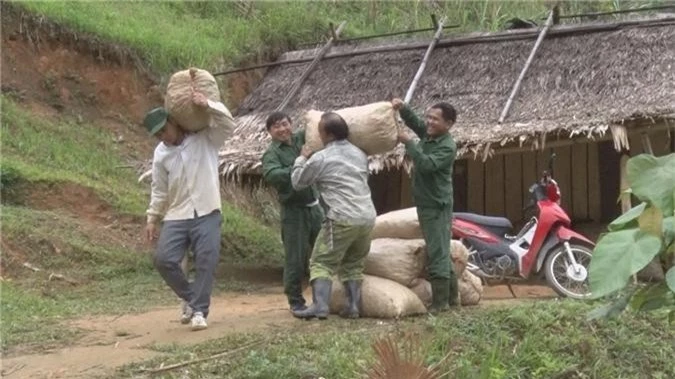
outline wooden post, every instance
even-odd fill
[[[630,158],[629,154],[623,153],[620,159],[620,183],[621,213],[624,214],[629,211],[632,207],[631,202],[631,195],[623,193],[630,187],[627,177],[627,162]],[[633,281],[633,285],[637,283],[637,276],[635,273],[632,277]]]
[[[515,84],[502,112],[498,121],[499,125],[503,122],[507,115],[513,100],[518,91],[522,81],[538,49],[548,30],[552,23],[554,12],[552,9],[548,18],[543,28],[540,33],[538,38]]]
[[[335,40],[340,34],[346,23],[346,21],[343,21],[334,32],[334,37],[332,36],[322,48],[318,53],[312,62],[299,79],[295,82],[293,86],[289,91],[286,96],[276,110],[280,111],[284,109],[299,89],[304,81],[330,48]]]
[[[443,17],[439,23],[435,34],[433,39],[430,44],[426,52],[415,76],[405,96],[404,101],[407,104],[411,99],[417,84],[423,73],[427,63],[428,59],[436,45],[438,41],[443,30],[443,25],[447,18]]]
[[[338,40],[338,36],[335,30],[335,28],[333,22],[330,22],[329,25],[330,31],[333,41],[337,41]]]
[[[654,155],[649,136],[647,133],[642,133],[641,136],[643,148],[644,152],[651,155]]]

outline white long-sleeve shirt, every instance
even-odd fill
[[[225,140],[231,135],[235,126],[233,117],[222,103],[208,100],[208,111],[211,115],[210,126],[198,132],[187,134],[181,144],[177,146],[169,146],[160,141],[154,151],[152,171],[151,200],[147,211],[148,223],[155,222],[163,218],[165,221],[190,219],[202,216],[221,209],[220,188],[218,168],[218,152]]]

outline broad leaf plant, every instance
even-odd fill
[[[657,257],[665,272],[665,280],[640,286],[632,286],[613,303],[591,312],[590,318],[605,317],[616,315],[628,306],[637,311],[645,311],[664,309],[668,312],[670,322],[675,322],[675,233],[675,153],[666,156],[658,157],[648,154],[643,154],[630,158],[627,162],[627,178],[631,187],[622,196],[634,195],[641,203],[619,217],[608,225],[608,232],[602,235],[594,250],[589,270],[589,279],[592,298],[598,299],[616,293],[629,287],[632,276],[641,270]]]

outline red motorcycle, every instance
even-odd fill
[[[589,297],[588,272],[594,243],[587,238],[571,229],[571,220],[560,205],[560,188],[552,177],[554,153],[550,158],[548,171],[544,171],[541,180],[533,184],[529,189],[531,204],[524,208],[537,210],[517,235],[509,235],[514,227],[508,219],[501,217],[491,217],[468,213],[455,213],[452,225],[452,238],[459,240],[469,249],[468,270],[486,282],[494,280],[506,281],[513,296],[516,297],[510,285],[510,281],[520,281],[543,275],[547,282],[559,295],[576,299],[583,299]]]

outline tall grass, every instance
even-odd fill
[[[133,48],[145,58],[152,69],[162,74],[192,65],[215,71],[223,68],[237,66],[248,60],[266,60],[282,51],[292,49],[303,43],[327,39],[329,22],[348,21],[343,36],[348,37],[426,27],[431,26],[430,14],[435,13],[438,17],[447,16],[449,24],[461,25],[455,32],[474,30],[495,30],[501,28],[506,20],[516,17],[538,20],[546,16],[548,0],[516,1],[478,0],[418,1],[193,1],[186,2],[170,1],[165,2],[113,1],[22,1],[20,3],[28,9],[45,15],[70,26],[77,31],[91,33]],[[663,2],[659,1],[644,2],[613,0],[589,1],[574,0],[563,2],[563,12],[568,13],[618,9]]]

